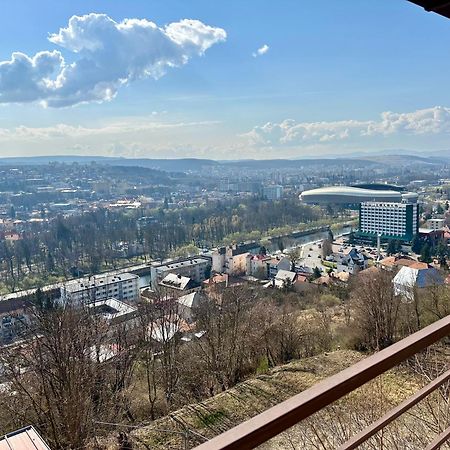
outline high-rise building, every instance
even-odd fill
[[[404,195],[401,202],[363,202],[360,204],[359,225],[359,235],[363,237],[371,237],[375,238],[379,235],[383,238],[396,239],[402,241],[411,241],[418,232],[418,213],[417,196],[412,196]]]
[[[269,200],[277,200],[281,198],[283,194],[283,187],[279,185],[269,185],[263,187],[263,196],[267,198]]]

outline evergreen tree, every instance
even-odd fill
[[[354,244],[355,242],[355,235],[353,231],[351,231],[349,235],[348,241],[350,244]]]
[[[327,239],[332,243],[334,240],[334,235],[331,229],[328,230],[328,235]]]
[[[394,254],[397,252],[397,248],[396,241],[394,240],[389,240],[387,250],[387,255],[389,256]]]
[[[412,241],[411,246],[412,251],[417,254],[420,254],[422,250],[423,243],[420,239],[418,235],[415,235]]]
[[[420,261],[427,263],[430,263],[432,260],[431,255],[431,251],[430,246],[426,243],[425,243],[422,248],[420,255]]]

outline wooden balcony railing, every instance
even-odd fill
[[[291,427],[392,368],[425,348],[450,334],[450,317],[449,315],[385,349],[326,379],[319,383],[218,436],[196,447],[197,450],[252,449]],[[339,450],[354,449],[450,379],[450,369],[433,381],[342,445]],[[436,450],[450,437],[450,426],[425,448],[428,450]]]

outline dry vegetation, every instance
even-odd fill
[[[133,327],[117,324],[113,326],[80,307],[57,307],[39,294],[34,311],[34,321],[25,344],[3,349],[0,355],[6,387],[0,401],[0,421],[3,433],[33,422],[55,449],[98,448],[134,448],[183,448],[185,438],[191,446],[215,435],[308,387],[319,380],[352,364],[371,352],[384,347],[449,313],[450,293],[448,287],[434,287],[416,293],[414,302],[404,303],[392,295],[392,273],[370,270],[359,274],[349,287],[315,288],[299,294],[290,289],[265,290],[252,286],[240,286],[226,289],[214,287],[194,310],[195,323],[188,323],[182,318],[178,302],[166,292],[160,292],[142,302]],[[443,371],[448,361],[445,342],[437,353],[423,355],[365,386],[331,407],[265,445],[271,448],[331,449]],[[448,390],[444,387],[367,444],[371,448],[418,448],[448,423]],[[201,338],[182,341],[180,332],[170,333],[172,327],[204,332]],[[159,339],[154,338],[156,329],[163,330]],[[121,444],[115,439],[120,431]]]

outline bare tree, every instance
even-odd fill
[[[352,304],[355,312],[354,317],[354,326],[359,330],[360,334],[361,345],[369,349],[381,349],[393,343],[397,328],[398,314],[400,305],[400,301],[399,297],[394,296],[392,282],[392,275],[386,271],[378,270],[375,272],[362,272],[356,277],[355,286],[352,292]]]
[[[51,443],[53,448],[61,449],[80,448],[95,434],[93,420],[117,417],[117,413],[122,413],[122,399],[120,395],[126,382],[129,364],[123,359],[126,352],[125,344],[114,338],[108,323],[81,305],[56,305],[41,296],[34,308],[27,339],[9,347],[3,348],[0,354],[0,362],[15,398],[15,402],[4,401],[2,407],[8,410],[18,401],[21,405],[23,423],[38,423],[42,432]],[[10,410],[11,415],[18,412]]]
[[[301,258],[301,248],[299,247],[295,247],[288,251],[287,255],[291,262],[291,270],[294,271],[297,263]]]
[[[178,310],[177,294],[172,291],[162,289],[152,294],[140,305],[139,328],[139,357],[144,367],[151,415],[153,420],[156,416],[155,408],[158,397],[157,396],[159,387],[164,393],[164,398],[169,411],[173,402],[180,376],[180,333],[183,321]]]

